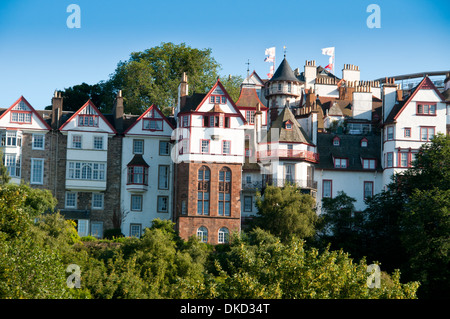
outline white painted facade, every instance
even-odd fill
[[[146,227],[151,227],[153,220],[157,218],[171,220],[173,215],[173,162],[171,158],[171,136],[173,129],[171,125],[155,106],[151,106],[124,134],[122,146],[121,193],[121,211],[123,215],[121,230],[125,236],[140,236]],[[134,165],[129,165],[136,155],[141,157],[149,167],[134,171]],[[155,125],[156,129],[145,129],[149,127],[144,122],[154,120],[159,123]]]

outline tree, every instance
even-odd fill
[[[238,99],[240,94],[240,86],[244,80],[245,79],[241,76],[235,75],[229,75],[228,77],[220,78],[220,80],[223,85],[225,89],[233,100],[235,103]]]
[[[155,103],[166,115],[170,114],[170,108],[177,106],[178,88],[183,71],[188,75],[189,93],[196,92],[204,92],[210,89],[217,79],[220,66],[212,56],[212,49],[194,49],[184,43],[177,45],[170,43],[162,43],[161,45],[139,52],[132,52],[128,61],[119,62],[115,71],[111,76],[110,80],[115,90],[122,89],[124,98],[124,106],[127,113],[140,114],[150,106]]]
[[[280,237],[283,241],[287,240],[293,236],[297,236],[302,239],[314,236],[315,232],[315,228],[318,218],[314,208],[315,202],[311,195],[302,194],[296,186],[288,184],[281,188],[273,186],[269,186],[265,189],[263,198],[259,193],[257,197],[256,204],[258,211],[257,216],[255,219],[255,225],[269,231],[276,236]]]
[[[364,249],[360,246],[364,243],[361,241],[362,237],[361,229],[362,223],[361,214],[355,212],[354,202],[357,200],[349,196],[344,192],[340,191],[336,197],[332,198],[323,198],[322,201],[321,228],[320,237],[324,244],[331,243],[331,248],[336,249],[342,249],[347,252],[351,253],[353,257],[362,258]]]

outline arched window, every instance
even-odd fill
[[[81,170],[82,179],[92,179],[92,168],[91,163],[86,163],[82,165],[82,172]]]
[[[228,228],[224,227],[223,227],[219,229],[218,236],[218,243],[228,243],[229,241],[229,232]]]
[[[208,167],[202,166],[198,171],[198,193],[197,210],[197,214],[202,215],[209,215],[209,205],[210,183],[210,171]]]
[[[219,193],[218,212],[220,216],[230,216],[231,206],[230,208],[231,198],[231,172],[229,168],[223,167],[219,172]]]
[[[202,242],[207,243],[208,239],[208,231],[206,227],[202,226],[197,229],[197,238]]]

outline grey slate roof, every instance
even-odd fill
[[[341,171],[352,170],[363,170],[361,158],[372,159],[376,159],[376,170],[381,171],[380,147],[381,139],[380,134],[364,135],[336,134],[323,133],[317,133],[317,150],[319,154],[319,163],[317,166],[318,169],[333,169]],[[333,156],[335,158],[348,158],[348,167],[344,169],[338,168],[334,168]],[[340,146],[333,146],[333,140],[335,136],[338,136],[340,140]],[[364,137],[368,140],[368,147],[361,147],[361,141]],[[363,169],[366,171],[375,171],[373,170]]]
[[[270,80],[270,82],[277,81],[286,81],[299,82],[292,69],[286,59],[285,57]]]
[[[289,107],[285,107],[282,111],[278,116],[275,121],[273,121],[267,133],[267,142],[272,141],[272,129],[278,129],[279,138],[279,142],[296,142],[312,144],[312,142],[309,138],[307,134],[295,118]],[[292,123],[292,129],[286,129],[285,125],[288,120]]]

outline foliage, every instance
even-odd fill
[[[300,238],[305,238],[312,237],[315,233],[315,228],[318,218],[314,208],[315,202],[311,195],[302,194],[298,188],[293,185],[288,184],[281,188],[273,186],[268,186],[264,192],[264,196],[258,194],[256,204],[258,210],[258,214],[255,220],[255,225],[269,231],[276,236],[280,237],[282,240],[286,240],[293,236],[297,236]]]
[[[170,43],[161,43],[161,45],[139,52],[131,53],[129,60],[119,62],[115,71],[111,77],[111,82],[116,90],[123,89],[124,107],[128,113],[140,114],[152,104],[156,104],[166,115],[170,114],[170,107],[176,107],[178,95],[178,88],[183,71],[188,75],[189,93],[196,92],[205,92],[211,88],[218,76],[219,65],[211,54],[211,49],[201,49],[192,48],[184,43],[177,45]]]

